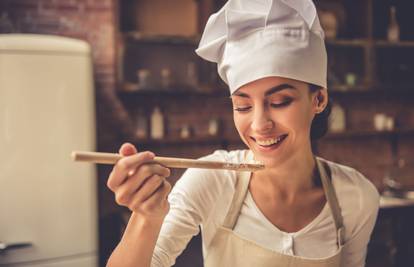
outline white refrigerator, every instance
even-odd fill
[[[91,164],[71,162],[70,154],[71,150],[95,150],[95,101],[90,47],[86,42],[69,38],[54,36],[23,34],[0,34],[0,266],[61,267],[89,267],[98,265],[97,247],[98,247],[96,168]]]

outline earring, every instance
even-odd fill
[[[319,97],[321,97],[320,95],[315,97],[316,105],[318,109],[316,112],[316,114],[318,114],[322,113],[325,108],[326,107],[321,107],[320,104],[321,101]]]
[[[321,108],[317,110],[316,113],[316,114],[320,114],[321,113],[324,111],[325,107],[319,107]]]

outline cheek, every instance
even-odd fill
[[[246,119],[243,119],[241,115],[234,112],[233,113],[233,118],[234,124],[236,128],[239,133],[243,132],[243,130],[246,126]]]
[[[310,137],[309,136],[311,125],[312,119],[313,119],[311,110],[310,110],[306,107],[305,107],[302,112],[300,118],[301,122],[300,123],[302,132],[306,134],[306,138]]]
[[[236,114],[234,111],[233,115],[233,119],[235,126],[236,129],[241,139],[245,144],[247,146],[249,146],[248,142],[244,135],[248,129],[248,122],[247,118],[243,117],[239,114]]]
[[[279,124],[283,125],[297,132],[297,134],[305,133],[306,135],[309,131],[310,127],[310,119],[308,115],[307,115],[309,111],[305,108],[300,106],[296,106],[283,114],[278,114],[281,115],[278,120]]]

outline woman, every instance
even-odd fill
[[[266,169],[252,173],[217,170],[188,169],[169,194],[171,187],[165,179],[171,172],[159,164],[147,164],[155,155],[150,152],[138,153],[132,145],[124,144],[119,152],[126,156],[116,164],[108,180],[108,186],[115,193],[117,202],[131,209],[132,215],[122,239],[108,261],[108,266],[170,266],[201,226],[203,241],[203,254],[205,266],[340,266],[353,267],[364,266],[368,242],[375,223],[379,205],[379,196],[374,186],[361,174],[355,170],[314,156],[311,149],[311,140],[321,137],[325,133],[329,107],[326,80],[326,54],[321,27],[312,1],[262,1],[230,1],[218,12],[210,17],[197,52],[201,57],[217,63],[220,76],[229,86],[233,106],[234,123],[241,138],[250,150],[217,151],[203,159],[237,162],[262,161]]]

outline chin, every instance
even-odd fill
[[[264,148],[258,148],[256,144],[249,144],[248,146],[253,153],[254,155],[254,159],[261,162],[268,168],[270,168],[280,166],[288,161],[288,159],[293,157],[294,155],[294,151],[292,151],[292,144],[291,142],[287,142],[275,149],[265,150],[262,149]]]
[[[266,168],[278,166],[283,162],[283,158],[279,155],[272,157],[266,156],[266,157],[261,155],[255,154],[255,160],[256,160],[264,164]]]

